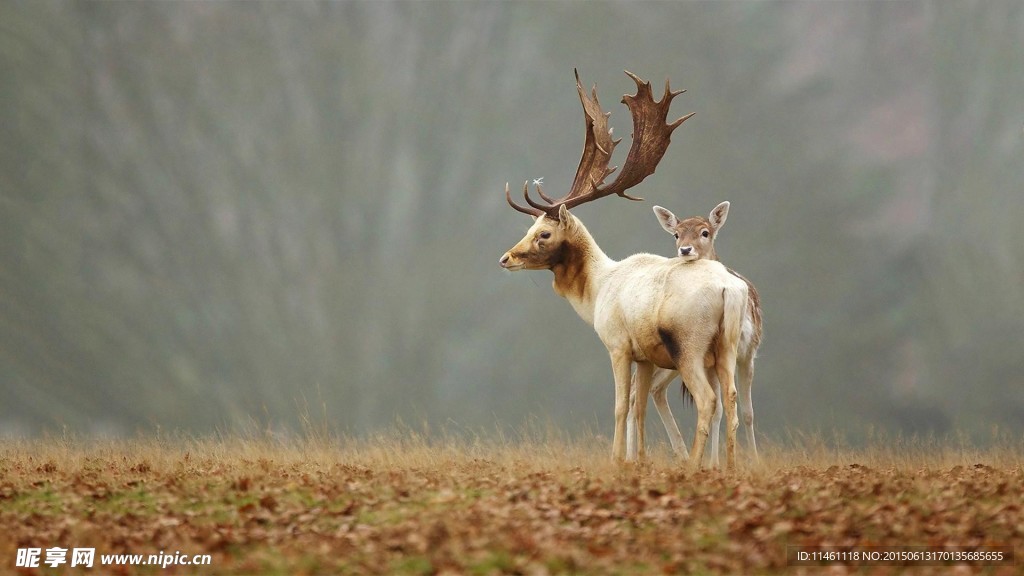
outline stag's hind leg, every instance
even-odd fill
[[[735,364],[735,354],[730,359],[728,354],[720,355],[715,367],[718,377],[718,386],[719,406],[723,406],[726,417],[726,470],[734,470],[736,466],[736,441],[738,425],[737,410],[737,392],[734,378]]]
[[[699,469],[703,459],[715,406],[715,394],[707,378],[702,358],[697,358],[696,360],[690,359],[678,367],[684,383],[693,398],[698,413],[696,429],[693,444],[693,450],[690,455],[690,464],[693,469]]]
[[[745,285],[740,285],[722,290],[724,303],[715,361],[715,370],[718,376],[720,393],[722,398],[726,420],[726,470],[734,470],[736,466],[736,437],[738,425],[735,375],[742,320],[742,313],[747,301],[747,290]]]

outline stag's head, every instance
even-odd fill
[[[730,205],[728,201],[721,203],[713,209],[707,218],[697,216],[681,219],[675,216],[671,211],[659,206],[654,206],[653,209],[662,227],[676,238],[677,255],[688,261],[703,259],[718,260],[715,250],[714,242],[718,232],[725,223]]]
[[[526,235],[513,247],[503,255],[499,262],[500,266],[511,271],[552,269],[564,260],[568,246],[573,240],[580,226],[577,219],[569,213],[565,206],[561,206],[555,218],[544,215],[538,215]]]
[[[671,132],[694,114],[688,114],[667,125],[666,120],[672,98],[685,91],[672,91],[667,81],[661,102],[654,101],[650,83],[627,71],[625,72],[637,85],[637,94],[624,96],[622,100],[633,117],[633,140],[622,170],[614,181],[606,185],[604,180],[618,169],[608,166],[614,148],[621,140],[614,140],[607,121],[610,114],[601,110],[595,86],[588,97],[576,72],[577,90],[585,113],[586,131],[584,149],[572,186],[568,194],[558,199],[549,198],[538,183],[536,189],[541,202],[530,197],[528,185],[524,183],[523,194],[526,206],[515,203],[506,184],[506,200],[512,208],[534,217],[535,221],[525,237],[499,260],[501,267],[511,270],[552,268],[559,261],[572,238],[582,227],[568,210],[581,204],[614,194],[632,200],[642,200],[628,195],[627,191],[653,173],[669,145]]]

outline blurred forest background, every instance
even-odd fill
[[[773,438],[823,430],[861,441],[877,431],[989,438],[993,427],[1019,435],[1024,423],[1024,2],[419,2],[237,3],[1,2],[0,25],[0,436],[25,436],[65,428],[87,435],[128,435],[169,428],[198,433],[252,426],[295,431],[310,421],[356,436],[404,423],[485,433],[541,421],[567,431],[611,434],[613,394],[608,356],[596,336],[550,288],[550,272],[503,273],[496,260],[525,233],[530,220],[506,206],[502,187],[542,176],[549,194],[567,191],[583,144],[583,122],[572,71],[597,88],[617,134],[625,138],[612,163],[620,165],[629,146],[630,118],[619,97],[635,88],[622,69],[689,91],[674,101],[671,116],[698,113],[678,131],[657,173],[634,190],[644,204],[610,198],[575,210],[612,258],[643,251],[672,255],[672,239],[658,227],[650,206],[660,203],[681,215],[705,214],[723,199],[733,206],[717,247],[722,260],[754,281],[763,295],[766,331],[753,390],[759,432]],[[671,396],[689,441],[693,413]]]

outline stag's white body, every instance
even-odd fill
[[[705,264],[686,268],[677,260],[649,254],[636,254],[611,265],[596,295],[593,325],[605,345],[611,349],[628,349],[634,361],[646,361],[663,368],[673,368],[675,364],[659,331],[663,327],[670,327],[678,323],[678,318],[687,318],[691,323],[681,332],[692,340],[672,344],[680,347],[712,340],[720,325],[723,312],[721,290],[732,286],[745,288],[726,277],[724,267]]]

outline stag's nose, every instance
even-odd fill
[[[510,254],[506,253],[499,260],[499,264],[502,268],[507,267],[509,259],[510,259]]]
[[[684,246],[686,247],[681,247],[679,248],[679,252],[680,256],[688,256],[694,248],[691,246]]]

